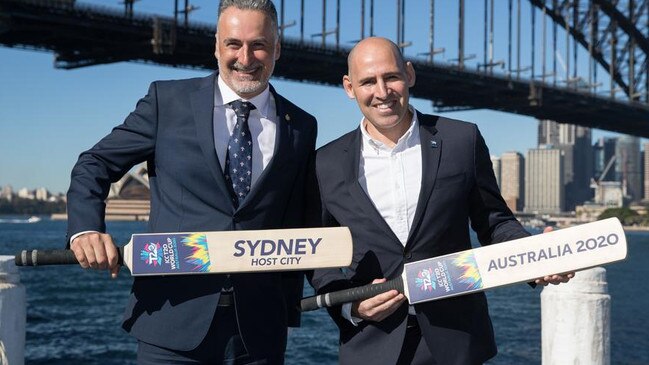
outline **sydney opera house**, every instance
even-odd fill
[[[120,221],[145,221],[149,219],[150,199],[149,184],[146,163],[138,166],[128,173],[120,180],[112,185],[109,195],[106,201],[106,220]],[[67,214],[54,214],[51,219],[67,219]]]

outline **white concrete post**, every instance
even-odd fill
[[[592,269],[581,271],[568,283],[557,285],[549,285],[542,290],[541,297],[542,333],[542,365],[549,365],[610,365],[610,296],[608,292],[605,269],[598,267]]]
[[[5,365],[23,365],[24,361],[26,310],[25,288],[20,282],[19,274],[14,262],[14,256],[0,256],[0,364]]]

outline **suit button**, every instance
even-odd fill
[[[412,258],[412,254],[411,252],[407,252],[405,253],[404,254],[404,258],[408,260]]]

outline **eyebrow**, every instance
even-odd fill
[[[238,42],[245,43],[244,41],[238,38],[233,37],[229,37],[229,38],[222,39],[224,43],[229,42]],[[249,41],[249,43],[260,42],[269,42],[267,38],[265,37],[257,37],[259,38],[255,38]]]
[[[394,72],[390,72],[380,75],[379,77],[384,78],[386,77],[397,76],[401,77],[402,76],[400,71],[392,71]],[[378,77],[376,75],[372,75],[374,76],[370,76],[358,79],[358,82],[361,83],[368,81],[374,80]]]
[[[377,78],[374,76],[368,76],[370,77],[366,77],[358,79],[358,83],[362,83],[361,84],[365,82],[374,80]]]

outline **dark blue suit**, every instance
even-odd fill
[[[124,122],[91,149],[82,153],[72,172],[72,180],[68,196],[69,236],[85,230],[105,231],[104,204],[111,182],[115,182],[135,164],[148,161],[151,196],[149,232],[164,232],[247,230],[304,227],[304,196],[308,161],[315,148],[316,122],[314,118],[278,94],[271,87],[279,118],[274,156],[238,209],[234,207],[216,154],[213,135],[213,117],[215,74],[208,77],[184,80],[154,82],[146,95]],[[124,321],[123,327],[139,340],[161,347],[184,351],[195,349],[205,337],[215,312],[225,275],[184,276],[135,278]],[[231,274],[241,335],[249,353],[255,357],[275,357],[283,353],[286,343],[286,326],[299,326],[299,314],[296,310],[303,284],[301,273]]]
[[[384,220],[358,182],[360,151],[362,139],[360,128],[345,135],[318,150],[316,160],[316,173],[321,200],[321,224],[347,226],[351,229],[354,245],[352,265],[343,273],[339,270],[316,270],[311,282],[319,293],[351,286],[364,285],[377,278],[395,278],[402,273],[404,263],[425,259],[471,248],[469,232],[469,221],[483,245],[519,238],[529,235],[515,219],[500,195],[493,172],[488,150],[476,126],[472,124],[429,115],[418,114],[422,157],[422,183],[414,219],[405,248]],[[414,305],[423,337],[438,364],[479,364],[497,353],[485,295],[480,293]],[[340,330],[340,364],[396,364],[406,331],[407,305],[403,304],[393,315],[380,322],[363,321],[356,327],[340,315],[341,307],[331,308],[330,313]]]

